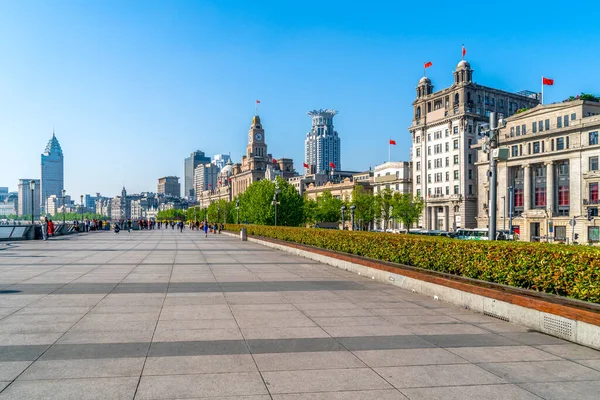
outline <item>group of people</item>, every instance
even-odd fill
[[[47,240],[48,238],[49,237],[54,236],[55,232],[55,228],[54,224],[52,220],[47,218],[48,217],[42,217],[41,223],[42,233],[42,240]]]
[[[134,222],[130,219],[126,220],[119,220],[114,223],[114,231],[117,235],[121,230],[126,229],[131,232],[133,222],[137,224],[140,230],[161,228],[168,229],[169,227],[174,231],[176,227],[182,234],[186,224],[182,221],[155,221],[139,220]],[[189,230],[195,230],[204,231],[206,238],[209,232],[216,234],[221,232],[224,228],[223,224],[203,222],[198,221],[189,223]]]

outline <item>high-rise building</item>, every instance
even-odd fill
[[[305,141],[305,163],[309,166],[308,171],[305,167],[305,173],[326,173],[332,169],[341,170],[340,138],[334,128],[333,121],[333,117],[339,112],[331,109],[308,111],[308,115],[312,118],[312,126],[311,131],[307,133]]]
[[[181,190],[180,189],[179,177],[173,176],[167,176],[158,179],[158,188],[157,193],[160,194],[177,197],[180,197]]]
[[[35,220],[40,220],[40,202],[41,198],[40,195],[41,187],[39,179],[20,179],[18,185],[18,215],[20,216],[32,214],[32,200],[33,202],[33,215]],[[32,199],[31,181],[33,181],[35,186],[33,193],[33,197]]]
[[[184,167],[184,197],[195,197],[194,182],[194,171],[198,165],[210,163],[211,161],[210,157],[206,156],[205,153],[199,150],[194,151],[196,152],[191,153],[189,157],[185,158]],[[179,192],[176,196],[180,196]]]
[[[455,82],[449,87],[434,93],[432,81],[427,77],[421,78],[416,88],[416,99],[412,102],[414,119],[409,130],[412,137],[412,145],[411,152],[413,193],[423,198],[425,202],[424,212],[418,225],[429,230],[453,230],[459,228],[473,228],[477,226],[477,173],[476,169],[477,151],[471,147],[480,138],[481,124],[489,122],[490,112],[496,112],[500,118],[505,118],[525,108],[535,107],[538,103],[537,93],[527,92],[512,93],[480,85],[473,81],[473,71],[467,61],[461,60],[453,73]],[[478,199],[484,202],[488,199]]]
[[[212,164],[218,166],[220,170],[221,169],[225,167],[225,166],[231,159],[230,155],[222,154],[217,154],[213,156],[212,160]]]
[[[45,205],[49,196],[54,195],[58,197],[62,197],[62,191],[64,187],[64,174],[63,153],[60,145],[53,132],[53,134],[46,147],[44,152],[41,156],[41,187],[40,191],[41,201],[41,205],[45,211],[46,209]]]
[[[200,193],[206,190],[210,190],[217,187],[218,181],[218,176],[220,169],[217,165],[210,163],[206,164],[202,164],[197,167],[194,172],[195,184],[195,192],[199,194]]]

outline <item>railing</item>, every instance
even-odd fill
[[[599,198],[595,198],[597,199],[584,199],[583,201],[583,205],[596,205],[600,204]]]

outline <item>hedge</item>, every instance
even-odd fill
[[[600,303],[600,252],[598,248],[544,243],[468,241],[438,237],[368,232],[246,225],[248,235],[272,238],[362,256],[475,279],[564,296],[596,303]],[[227,225],[226,230],[238,231],[243,225]]]

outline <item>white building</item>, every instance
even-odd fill
[[[217,166],[219,169],[223,169],[231,160],[231,159],[230,155],[224,154],[217,154],[212,157],[212,159],[211,163]]]
[[[220,169],[217,165],[211,163],[198,165],[194,172],[194,186],[197,199],[201,193],[207,190],[211,190],[217,187],[219,181],[218,177]]]
[[[312,124],[311,131],[306,134],[305,145],[305,163],[310,166],[307,171],[305,167],[305,173],[327,173],[333,169],[337,170],[341,169],[341,148],[340,139],[337,132],[334,128],[333,121],[333,117],[339,112],[331,109],[308,111],[308,115],[312,118]]]

